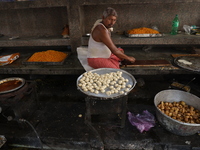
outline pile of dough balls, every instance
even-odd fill
[[[128,92],[132,86],[133,85],[128,84],[128,82],[129,80],[122,77],[122,72],[120,71],[107,73],[105,74],[98,74],[90,71],[85,73],[84,73],[82,77],[80,79],[78,85],[82,90],[86,92],[88,91],[95,94],[104,93],[109,96],[113,94],[123,94]]]
[[[158,105],[158,109],[170,117],[177,120],[182,122],[189,123],[200,124],[200,111],[191,106],[186,104],[184,101],[176,102],[165,102],[161,101]]]

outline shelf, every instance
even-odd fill
[[[32,1],[25,1],[7,2],[0,2],[0,10],[11,9],[25,9],[34,8],[51,7],[56,7],[67,6],[69,2],[66,0],[58,0],[60,1],[52,0],[36,0]],[[83,0],[79,1],[75,1],[77,2],[75,4],[74,1],[70,2],[76,5],[108,5],[113,4],[111,5],[118,4],[143,4],[160,3],[189,3],[200,2],[200,0],[163,0],[150,0],[152,1],[146,0],[140,0],[142,1],[134,0],[125,0],[121,1],[111,0],[107,1],[97,0]]]
[[[179,34],[175,35],[165,34],[166,35],[162,37],[150,38],[131,38],[124,36],[126,35],[112,34],[112,39],[115,45],[196,45],[200,44],[200,36],[192,35]],[[82,37],[82,45],[88,45],[88,43],[89,37]]]
[[[71,53],[64,63],[61,65],[26,65],[22,63],[32,54],[36,51],[48,50],[43,47],[37,48],[32,47],[32,48],[28,47],[30,48],[5,48],[5,50],[1,50],[1,55],[4,55],[19,52],[20,54],[20,58],[15,61],[11,64],[5,66],[1,66],[0,69],[0,74],[10,74],[14,75],[19,74],[25,74],[32,75],[30,74],[47,75],[79,75],[85,72],[85,71],[79,60],[76,53]],[[170,61],[168,62],[172,62],[173,58],[171,56],[172,53],[177,54],[181,53],[182,54],[190,54],[190,51],[186,50],[177,50],[170,48],[162,47],[154,48],[147,52],[141,49],[141,47],[122,47],[127,55],[135,57],[137,60],[160,59],[164,59]],[[132,74],[137,75],[146,75],[167,74],[188,74],[192,73],[183,69],[178,68],[172,65],[168,66],[139,66],[123,68],[122,69]],[[65,51],[68,49],[65,47],[60,47],[56,48],[54,47],[56,50]],[[50,48],[49,46],[48,49]]]
[[[73,54],[69,56],[69,57],[63,65],[55,65],[57,66],[49,65],[22,65],[21,62],[24,58],[17,60],[12,64],[5,66],[1,66],[0,69],[0,74],[10,74],[14,75],[23,74],[31,75],[35,74],[40,75],[80,75],[85,72],[84,68],[82,66],[79,61],[77,57],[77,55]],[[124,70],[132,74],[137,75],[147,75],[166,74],[190,74],[191,72],[186,71],[173,66],[167,66],[165,67],[161,66],[158,67],[141,67],[125,68],[121,68]]]
[[[3,47],[20,47],[24,46],[23,47],[29,46],[33,47],[31,46],[66,46],[70,45],[70,39],[65,39],[61,37],[43,37],[45,38],[31,37],[27,38],[21,37],[19,39],[9,40],[9,37],[0,37],[0,46]]]
[[[68,1],[66,0],[61,0],[57,1],[53,0],[37,0],[33,1],[28,1],[12,2],[0,2],[0,10],[11,9],[23,9],[36,8],[51,7],[56,7],[67,6]]]
[[[118,4],[146,4],[150,3],[148,4],[155,3],[186,3],[190,2],[191,3],[196,2],[200,2],[200,0],[166,0],[168,1],[164,0],[150,0],[152,1],[146,0],[139,0],[141,1],[135,0],[124,0],[120,1],[112,0],[107,1],[97,0],[93,1],[95,0],[84,0],[83,2],[82,0],[82,5],[102,5],[113,4],[111,5]]]

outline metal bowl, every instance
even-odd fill
[[[17,77],[10,77],[12,78],[7,78],[0,80],[0,84],[2,84],[6,82],[16,80],[21,81],[21,83],[18,87],[5,91],[1,91],[0,94],[4,94],[7,93],[12,92],[19,89],[23,86],[24,86],[25,82],[25,79]]]
[[[186,136],[193,135],[199,132],[200,130],[200,124],[196,124],[188,123],[181,122],[170,117],[165,114],[159,110],[157,106],[161,101],[166,102],[176,102],[183,101],[188,105],[192,106],[197,109],[200,110],[200,98],[190,93],[179,90],[164,90],[158,93],[157,93],[154,99],[154,103],[156,107],[156,114],[157,118],[160,123],[164,128],[172,133],[177,134],[175,135]]]
[[[78,77],[77,82],[77,86],[78,90],[79,90],[85,94],[89,96],[97,97],[103,99],[112,99],[119,98],[126,95],[135,87],[136,83],[137,83],[135,78],[129,73],[125,71],[120,69],[106,68],[102,68],[98,69],[95,69],[90,71],[90,72],[100,74],[100,75],[103,74],[114,72],[121,71],[122,73],[122,77],[124,77],[124,78],[129,80],[127,84],[128,84],[132,85],[130,89],[128,90],[130,91],[128,91],[123,94],[115,93],[116,94],[107,95],[106,93],[102,93],[96,94],[88,91],[86,92],[81,89],[78,85],[80,81],[79,81],[83,76],[83,74]],[[108,88],[105,90],[108,91]]]

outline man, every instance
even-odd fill
[[[135,58],[130,56],[125,55],[122,49],[117,48],[114,44],[111,38],[111,32],[110,30],[116,22],[117,18],[117,13],[113,8],[109,7],[103,12],[102,21],[99,23],[95,23],[94,28],[93,26],[92,31],[90,37],[88,47],[88,54],[87,58],[89,66],[90,66],[95,69],[100,68],[114,68],[119,69],[119,62],[123,60],[127,60],[133,63],[135,62]]]

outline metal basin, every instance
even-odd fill
[[[164,128],[172,133],[177,134],[175,135],[186,136],[193,135],[200,131],[200,124],[196,124],[180,122],[180,121],[173,119],[162,112],[157,108],[157,106],[161,101],[168,102],[176,102],[183,101],[188,105],[192,106],[197,109],[200,110],[200,98],[190,93],[178,90],[164,90],[160,92],[156,94],[156,95],[154,98],[154,103],[156,107],[156,116],[159,122]]]

